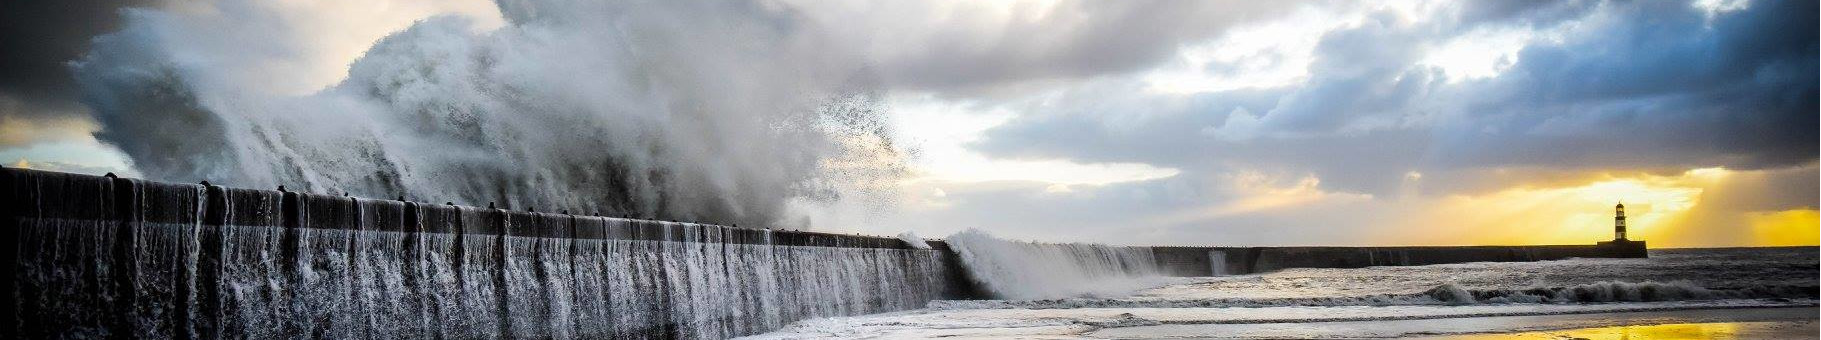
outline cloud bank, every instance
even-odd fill
[[[1191,44],[1153,70],[1103,76],[980,108],[1020,113],[1006,123],[987,130],[970,148],[996,159],[1066,159],[1083,163],[1135,163],[1182,170],[1182,176],[1077,189],[1060,195],[1043,183],[1003,183],[960,190],[961,183],[930,183],[945,194],[935,201],[952,208],[930,210],[934,227],[970,223],[1016,225],[1001,232],[1018,238],[1068,234],[1070,240],[1120,239],[1135,243],[1309,244],[1450,243],[1491,242],[1468,233],[1436,232],[1447,237],[1417,237],[1418,230],[1576,228],[1594,231],[1611,222],[1476,219],[1458,226],[1475,211],[1430,212],[1451,197],[1500,197],[1517,188],[1560,188],[1525,193],[1586,192],[1577,188],[1633,179],[1653,186],[1632,192],[1642,197],[1661,189],[1691,188],[1705,198],[1686,215],[1664,219],[1663,241],[1682,246],[1754,244],[1753,239],[1718,236],[1749,227],[1748,215],[1813,210],[1817,193],[1800,176],[1814,177],[1817,115],[1816,9],[1814,3],[1756,2],[1721,9],[1692,3],[1563,1],[1504,4],[1496,2],[1310,4],[1271,22],[1238,27],[1210,41]],[[1715,166],[1735,173],[1730,189],[1644,180]],[[1234,207],[1274,200],[1293,202],[1238,215]],[[1537,216],[1565,213],[1566,207],[1551,205],[1530,212]],[[1581,204],[1597,214],[1611,204]],[[1489,199],[1475,209],[1495,207]]]

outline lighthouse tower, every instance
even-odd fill
[[[1644,258],[1648,257],[1647,246],[1644,241],[1628,240],[1627,225],[1624,206],[1621,202],[1615,206],[1614,227],[1614,239],[1610,241],[1601,241],[1596,243],[1596,249],[1602,256],[1611,257]]]
[[[1626,219],[1624,207],[1622,202],[1615,206],[1615,241],[1627,241]]]

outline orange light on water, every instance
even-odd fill
[[[1779,334],[1775,328],[1787,326],[1769,322],[1743,322],[1739,323],[1697,323],[1621,326],[1545,331],[1496,334],[1467,334],[1435,337],[1458,340],[1531,339],[1643,340],[1664,339],[1724,339],[1747,338],[1769,334]]]

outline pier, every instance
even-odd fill
[[[0,338],[79,336],[102,338],[258,338],[298,335],[333,338],[451,337],[460,338],[721,338],[765,332],[802,319],[917,309],[932,300],[986,298],[947,243],[933,239],[926,250],[893,238],[671,222],[226,187],[6,168],[0,170],[0,222],[5,223],[0,262],[10,276],[1,283]],[[1581,257],[1645,257],[1645,243],[1622,239],[1593,245],[1423,247],[1146,247],[1160,272],[1177,276],[1239,275],[1291,268],[1347,268],[1494,261],[1534,261]]]

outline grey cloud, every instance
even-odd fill
[[[1010,104],[1010,108],[1024,113],[1007,123],[989,130],[982,140],[972,143],[969,147],[998,157],[1027,159],[1068,158],[1092,162],[1141,162],[1169,166],[1187,166],[1202,160],[1203,152],[1225,152],[1229,150],[1180,147],[1207,143],[1209,129],[1220,127],[1235,111],[1264,112],[1272,108],[1287,93],[1282,89],[1244,89],[1176,97],[1159,97],[1143,94],[1145,84],[1133,81],[1095,81],[1066,91],[1052,100]]]
[[[93,125],[88,108],[79,101],[79,92],[67,64],[87,51],[92,37],[117,29],[120,25],[119,11],[123,8],[151,4],[151,0],[100,0],[96,1],[0,1],[0,129],[8,129],[9,136],[0,137],[0,147],[20,147],[38,143],[87,138],[88,130],[77,127]]]
[[[920,22],[907,33],[917,37],[883,35],[866,37],[880,44],[900,45],[899,39],[910,39],[918,43],[882,49],[884,53],[874,56],[887,81],[906,89],[926,90],[954,95],[974,95],[1028,82],[1074,80],[1126,73],[1153,66],[1171,56],[1186,43],[1210,39],[1235,24],[1271,17],[1296,7],[1297,2],[1221,1],[1062,1],[1039,20],[1015,20],[983,24],[964,21],[968,14],[945,14],[932,16],[963,18],[948,22]],[[877,13],[881,15],[904,15],[900,13]]]
[[[1032,107],[1032,113],[989,131],[974,147],[993,156],[1147,163],[1182,168],[1189,172],[1220,171],[1240,167],[1312,172],[1324,179],[1323,187],[1384,195],[1392,193],[1407,171],[1472,173],[1481,168],[1629,169],[1658,171],[1717,166],[1745,169],[1791,167],[1815,162],[1816,49],[1814,4],[1805,2],[1765,2],[1709,20],[1685,3],[1602,3],[1580,24],[1603,28],[1595,32],[1578,32],[1561,45],[1535,45],[1521,52],[1519,62],[1497,78],[1449,84],[1410,53],[1420,40],[1449,38],[1432,27],[1406,27],[1384,20],[1324,35],[1308,82],[1270,91],[1207,93],[1191,99],[1136,93],[1130,89],[1108,88],[1066,94],[1082,102],[1066,107]],[[1275,101],[1263,107],[1248,104],[1247,111],[1260,115],[1251,139],[1225,140],[1196,132],[1212,125],[1223,131],[1236,105],[1130,105],[1124,103],[1150,101],[1242,102],[1258,93],[1271,93]]]
[[[13,1],[0,4],[0,90],[31,95],[43,95],[69,91],[73,84],[65,64],[87,51],[90,37],[119,28],[118,10],[123,7],[142,4],[147,1],[80,1],[74,2]]]
[[[1582,36],[1565,45],[1528,47],[1508,75],[1468,91],[1477,96],[1459,118],[1437,133],[1447,141],[1440,153],[1452,163],[1467,165],[1531,165],[1554,164],[1591,166],[1654,167],[1723,166],[1746,169],[1793,166],[1813,162],[1816,153],[1817,79],[1816,31],[1803,28],[1817,26],[1813,2],[1755,2],[1750,9],[1715,17],[1708,31],[1705,15],[1682,4],[1649,2],[1611,9],[1634,20],[1621,20],[1601,34]]]
[[[1458,3],[1462,6],[1458,19],[1463,22],[1481,24],[1518,24],[1536,27],[1545,27],[1557,24],[1564,20],[1571,20],[1585,16],[1588,12],[1598,7],[1603,2],[1590,0],[1541,0],[1537,1],[1467,1]]]
[[[946,187],[948,208],[918,213],[914,219],[896,219],[865,227],[868,232],[884,233],[894,230],[913,229],[938,237],[969,228],[986,229],[1001,237],[1052,242],[1089,242],[1115,244],[1229,246],[1282,245],[1330,245],[1361,244],[1372,231],[1364,228],[1344,229],[1332,227],[1362,218],[1388,216],[1390,211],[1349,211],[1346,204],[1321,204],[1291,213],[1218,214],[1214,216],[1199,216],[1191,224],[1168,220],[1166,216],[1203,211],[1230,203],[1238,199],[1219,178],[1194,173],[1170,178],[1103,185],[1076,185],[1068,192],[1050,192],[1047,184],[1035,182],[1005,182],[971,183]]]
[[[0,92],[0,148],[21,147],[44,142],[78,140],[86,138],[91,131],[93,124],[86,107],[72,101],[58,100],[31,100]]]
[[[1261,128],[1266,130],[1262,135],[1279,134],[1299,135],[1328,133],[1355,127],[1361,122],[1375,119],[1397,121],[1397,116],[1409,114],[1411,104],[1442,79],[1432,69],[1409,67],[1421,57],[1418,46],[1422,37],[1405,31],[1395,17],[1374,14],[1361,26],[1331,32],[1325,35],[1316,49],[1317,58],[1309,67],[1310,78],[1301,88],[1282,99],[1276,107],[1264,113]]]

